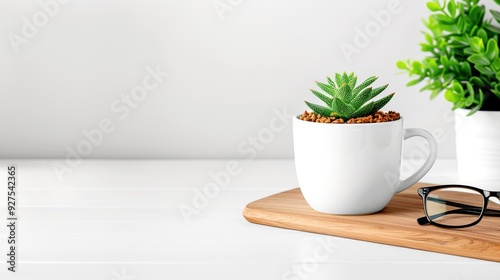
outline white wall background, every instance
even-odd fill
[[[418,93],[418,87],[406,88],[407,76],[397,74],[396,60],[421,57],[418,44],[421,40],[422,19],[426,14],[425,1],[369,0],[336,1],[326,0],[219,0],[166,1],[162,0],[93,1],[87,0],[59,1],[17,1],[1,0],[0,5],[0,84],[0,157],[66,157],[69,150],[84,149],[84,131],[94,131],[104,119],[114,129],[86,150],[89,158],[245,158],[253,154],[260,158],[293,158],[291,122],[267,135],[270,123],[276,116],[276,111],[289,115],[300,113],[306,109],[304,100],[315,101],[308,89],[315,86],[314,82],[339,71],[355,71],[362,78],[378,74],[378,84],[391,83],[388,90],[397,92],[394,99],[385,109],[400,111],[405,118],[406,127],[420,127],[440,135],[440,157],[454,157],[454,137],[451,107],[442,96],[431,102],[428,93]],[[142,100],[127,107],[131,114],[125,115],[125,103],[121,98],[131,96],[133,88],[141,85],[148,74],[147,66],[170,74],[157,88],[146,93]],[[356,29],[372,28],[373,38],[348,59],[339,48],[343,43],[355,46]],[[388,9],[388,5],[395,5],[397,13],[393,13],[384,26],[376,22],[374,14]],[[213,4],[226,4],[232,8],[220,14]],[[250,141],[260,133],[266,143]]]

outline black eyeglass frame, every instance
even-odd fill
[[[421,225],[431,224],[439,227],[448,228],[463,228],[473,226],[479,223],[482,219],[484,215],[489,216],[493,216],[500,217],[500,211],[487,209],[488,203],[490,198],[493,197],[500,199],[500,191],[490,191],[482,189],[475,187],[464,185],[442,185],[426,187],[419,188],[417,192],[422,198],[423,205],[425,216],[417,219],[417,222]],[[460,188],[475,191],[483,196],[483,205],[481,211],[477,220],[471,223],[463,225],[447,225],[438,223],[433,221],[433,220],[429,215],[426,206],[426,202],[430,193],[435,190],[444,189],[447,188]],[[469,207],[469,209],[459,209],[466,212],[469,211],[476,212],[471,214],[477,214],[478,207],[464,204],[460,204],[456,203],[457,205],[463,207]]]

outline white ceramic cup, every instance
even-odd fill
[[[369,214],[382,210],[389,202],[393,195],[406,189],[418,182],[430,169],[434,163],[437,155],[437,143],[430,133],[422,129],[413,128],[409,129],[403,129],[403,118],[396,121],[368,124],[339,124],[317,123],[300,120],[298,115],[293,117],[293,134],[296,172],[301,191],[306,201],[314,210],[325,213],[347,215]],[[416,135],[424,138],[430,143],[430,151],[425,163],[415,173],[404,180],[400,180],[403,141]]]

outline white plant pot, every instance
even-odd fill
[[[460,181],[466,184],[477,185],[478,187],[499,189],[500,180],[500,112],[492,111],[479,111],[469,117],[465,116],[471,111],[463,109],[456,109],[455,114],[456,146],[458,170]]]
[[[325,213],[346,215],[369,214],[382,210],[389,202],[394,194],[404,190],[416,183],[432,167],[437,155],[437,144],[431,134],[421,129],[403,129],[403,119],[391,122],[368,124],[339,124],[317,123],[300,120],[296,115],[293,119],[293,130],[295,163],[297,176],[300,188],[305,199],[314,210]],[[417,136],[424,137],[430,144],[430,154],[423,166],[406,179],[401,181],[400,176],[403,140]]]

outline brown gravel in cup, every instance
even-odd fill
[[[379,111],[373,114],[364,117],[356,118],[352,118],[346,121],[340,118],[330,117],[325,117],[315,113],[311,112],[304,111],[304,113],[299,117],[301,120],[313,122],[326,123],[330,123],[339,124],[346,123],[350,124],[357,123],[376,123],[394,121],[400,119],[400,113],[392,111],[387,112]]]

